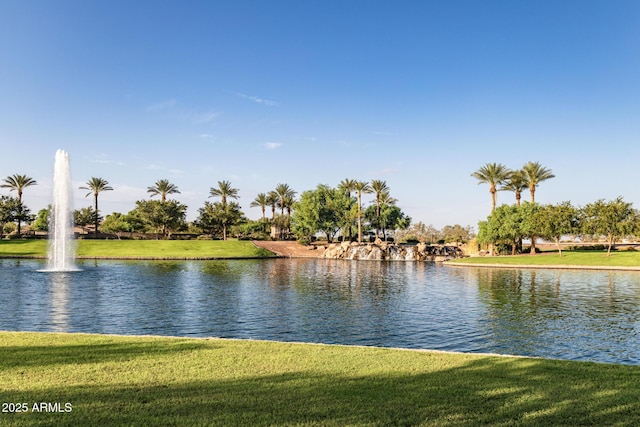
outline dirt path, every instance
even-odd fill
[[[252,241],[256,246],[263,248],[283,257],[315,258],[321,256],[322,251],[311,249],[294,241]]]

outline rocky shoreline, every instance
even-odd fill
[[[326,246],[318,246],[317,250],[322,252],[321,258],[334,259],[367,260],[388,260],[411,261],[429,261],[442,262],[463,257],[463,253],[461,249],[454,246],[440,245],[429,245],[425,243],[419,243],[416,245],[400,245],[379,241],[374,243],[363,243],[351,242],[333,243]]]

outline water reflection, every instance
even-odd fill
[[[82,263],[82,272],[52,274],[36,273],[42,262],[0,260],[0,329],[250,338],[451,350],[470,352],[487,352],[639,364],[640,273],[454,268],[428,263],[380,262],[354,262],[339,260],[297,260],[183,261],[154,262],[92,261]]]
[[[52,330],[58,332],[63,332],[68,330],[69,326],[68,322],[69,318],[68,308],[69,290],[69,278],[70,272],[56,272],[56,273],[47,274],[50,279],[51,309],[51,320]]]

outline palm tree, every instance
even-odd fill
[[[265,219],[265,216],[266,206],[269,205],[269,200],[268,196],[264,193],[259,193],[253,201],[251,202],[250,207],[259,207],[261,208],[262,216],[262,220],[264,223]]]
[[[281,214],[284,214],[284,210],[286,206],[288,199],[292,201],[296,193],[288,184],[279,183],[276,187],[274,191],[277,196],[277,199],[281,209]]]
[[[274,191],[270,191],[267,196],[267,203],[270,207],[271,205],[272,218],[270,219],[274,220],[275,218],[275,213],[276,207],[278,203],[278,196],[276,192]]]
[[[161,202],[164,203],[168,194],[180,194],[180,191],[178,191],[178,187],[167,180],[161,179],[156,182],[154,186],[148,187],[147,192],[151,193],[151,197],[157,195],[161,195]]]
[[[342,180],[339,185],[338,188],[343,190],[347,194],[350,199],[351,196],[351,192],[355,190],[355,186],[357,182],[356,180],[350,179],[347,178]]]
[[[362,205],[361,198],[363,193],[370,193],[373,191],[371,187],[368,182],[364,181],[356,181],[354,188],[357,194],[358,204],[357,216],[358,230],[358,242],[362,244]]]
[[[375,192],[376,216],[376,223],[379,224],[380,214],[381,201],[382,195],[386,192],[388,197],[389,188],[386,183],[386,181],[378,180],[372,180],[371,183],[372,192]],[[380,226],[376,225],[376,238],[379,238],[379,227]]]
[[[531,199],[531,203],[535,203],[535,192],[537,185],[541,182],[545,180],[550,179],[555,177],[551,170],[544,167],[538,162],[529,162],[524,165],[522,169],[525,179],[530,191]]]
[[[222,208],[227,208],[227,198],[239,199],[238,192],[239,190],[231,187],[231,183],[228,181],[218,181],[218,188],[210,187],[210,197],[221,197]]]
[[[500,163],[487,163],[478,170],[470,175],[479,180],[478,184],[482,184],[486,183],[490,185],[489,191],[491,195],[491,214],[495,210],[496,202],[497,185],[503,184],[509,175],[510,171],[507,167]]]
[[[0,185],[0,187],[4,188],[8,188],[12,191],[17,191],[19,203],[22,207],[22,199],[23,189],[29,186],[37,185],[36,181],[30,177],[26,175],[21,175],[15,174],[12,176],[10,176],[4,179],[4,184]],[[19,236],[21,233],[21,219],[22,218],[18,217],[17,232]]]
[[[222,208],[226,213],[227,207],[227,198],[239,199],[238,189],[232,187],[230,181],[218,181],[218,188],[210,187],[210,197],[221,197],[221,202]],[[226,221],[223,221],[223,240],[227,240]]]
[[[101,178],[92,177],[86,184],[86,186],[80,187],[78,189],[91,190],[84,196],[87,197],[93,193],[94,199],[94,206],[95,224],[94,234],[98,233],[99,220],[98,201],[98,196],[100,192],[113,190],[113,188],[108,185],[108,181]]]
[[[355,186],[357,182],[356,180],[346,178],[340,182],[338,188],[344,191],[349,198],[350,208],[351,213],[351,192],[355,190]],[[352,241],[352,228],[353,222],[350,216],[348,227],[348,237],[349,241]]]
[[[511,171],[500,189],[500,190],[513,191],[515,194],[516,202],[517,206],[521,206],[521,195],[522,191],[528,187],[527,181],[522,170],[518,170],[514,171]]]

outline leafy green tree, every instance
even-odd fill
[[[523,227],[523,208],[515,205],[502,205],[496,208],[486,221],[479,222],[478,242],[494,245],[506,244],[511,246],[511,253],[515,254],[518,245],[522,238],[526,237],[526,233]]]
[[[88,207],[80,209],[74,211],[74,224],[82,228],[85,233],[85,228],[91,224],[95,224],[96,220],[99,221],[102,219],[95,211],[92,207]]]
[[[355,181],[354,188],[356,192],[357,196],[357,213],[358,235],[358,242],[362,243],[363,238],[362,237],[362,193],[368,194],[374,191],[367,181]]]
[[[542,207],[541,214],[541,237],[549,239],[553,239],[559,252],[559,255],[562,256],[562,252],[560,244],[560,239],[563,235],[576,233],[579,229],[579,218],[578,211],[572,206],[570,202],[566,201],[555,205],[547,205]]]
[[[128,220],[128,216],[118,212],[114,212],[113,214],[107,215],[102,223],[101,228],[103,232],[116,234],[116,235],[120,241],[123,233],[132,231],[132,226]]]
[[[478,184],[489,184],[489,191],[491,195],[491,212],[493,213],[496,207],[496,200],[497,186],[503,184],[507,179],[511,172],[507,167],[500,163],[488,163],[470,175],[479,181]]]
[[[521,224],[523,236],[529,238],[531,242],[530,249],[530,254],[535,254],[536,250],[536,240],[540,237],[544,237],[544,213],[541,206],[539,204],[535,203],[524,202],[519,208],[521,212],[522,226]]]
[[[410,241],[414,241],[430,243],[434,243],[444,238],[441,231],[435,228],[432,224],[426,225],[422,222],[418,222],[410,225],[407,229],[398,231],[396,235],[397,240],[406,242]]]
[[[147,192],[151,194],[151,197],[158,195],[160,195],[162,203],[165,203],[167,195],[172,194],[181,194],[177,186],[171,183],[165,179],[161,179],[156,182],[153,186],[148,187]]]
[[[141,221],[156,233],[156,239],[159,232],[165,238],[170,236],[171,233],[187,227],[185,222],[187,206],[174,200],[157,201],[151,200],[141,200],[136,202],[136,208],[129,214],[135,219],[136,218]]]
[[[25,175],[21,175],[15,174],[4,179],[4,184],[0,185],[0,187],[4,188],[8,188],[12,191],[16,191],[18,195],[18,199],[22,206],[22,198],[24,188],[35,185],[38,183],[32,178]],[[17,232],[19,236],[21,233],[21,223],[25,217],[25,209],[26,209],[23,205],[20,212],[16,217],[18,223],[18,227]]]
[[[610,256],[611,249],[617,239],[635,232],[638,228],[639,221],[637,211],[632,207],[632,203],[624,201],[621,196],[612,201],[606,202],[602,199],[590,204],[585,205],[581,212],[581,219],[583,231],[587,234],[607,236],[608,245],[607,256]]]
[[[292,218],[294,235],[300,239],[306,239],[310,240],[315,233],[320,232],[325,234],[330,243],[335,236],[345,225],[349,219],[350,199],[344,191],[325,185],[320,184],[313,190],[309,190],[302,193],[299,201],[297,202],[295,211]]]
[[[39,211],[36,218],[32,224],[33,229],[37,231],[48,231],[49,225],[49,220],[51,208],[49,204],[48,208],[42,209]]]
[[[255,221],[249,221],[232,226],[230,229],[231,234],[238,236],[238,238],[243,239],[260,240],[264,240],[268,239],[269,235],[265,228],[265,221],[261,220]]]
[[[90,195],[94,195],[94,210],[95,214],[94,223],[94,233],[97,234],[98,233],[99,223],[98,194],[104,191],[109,191],[113,190],[107,181],[101,178],[92,177],[86,184],[86,186],[79,187],[80,189],[91,190],[84,196],[87,197]]]
[[[20,215],[22,204],[18,198],[6,196],[2,195],[4,196],[0,196],[0,237],[2,237],[5,227],[8,223],[12,223]]]
[[[242,212],[239,204],[235,202],[229,202],[225,205],[221,202],[205,202],[204,207],[199,209],[199,215],[195,224],[211,235],[221,233],[223,240],[227,240],[227,228],[247,221]]]
[[[389,230],[405,229],[410,225],[411,219],[402,212],[400,208],[394,205],[382,203],[378,213],[378,206],[372,205],[365,210],[365,217],[372,226],[380,228],[383,240],[387,240],[386,231]]]
[[[457,242],[464,243],[475,237],[471,226],[464,227],[458,224],[454,225],[446,225],[441,231],[443,240],[446,242]]]
[[[538,162],[528,162],[522,167],[522,172],[530,191],[531,203],[535,203],[535,194],[536,188],[539,184],[541,182],[555,177],[551,170],[544,167]]]

